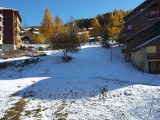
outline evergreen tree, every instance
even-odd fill
[[[102,46],[106,48],[110,47],[109,42],[109,37],[108,26],[105,24],[102,28]]]
[[[49,8],[47,7],[44,13],[44,16],[41,24],[40,33],[42,34],[47,38],[49,38],[51,34],[52,34],[56,27],[56,26],[50,12]]]

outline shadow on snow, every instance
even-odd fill
[[[105,65],[104,63],[110,59],[107,54],[111,53],[109,52],[111,51],[106,52],[106,49],[95,47],[89,47],[91,48],[86,48],[81,50],[77,55],[72,54],[73,60],[68,63],[64,63],[61,61],[61,57],[64,53],[56,53],[50,56],[40,58],[44,60],[37,64],[22,68],[10,68],[6,70],[0,71],[1,76],[0,77],[1,80],[10,80],[25,79],[29,78],[34,80],[34,77],[41,77],[41,80],[13,94],[13,95],[18,96],[35,99],[56,99],[54,100],[63,99],[74,99],[87,98],[94,97],[98,95],[103,95],[104,92],[111,91],[124,87],[126,87],[137,83],[131,83],[118,80],[110,79],[108,79],[104,77],[106,72],[107,65],[111,64],[109,63]],[[115,55],[115,53],[113,53],[114,59],[118,59],[120,57]],[[100,59],[99,60],[100,57],[104,57]],[[116,63],[117,67],[118,63]],[[98,51],[101,50],[101,52]],[[127,64],[124,65],[127,66]]]

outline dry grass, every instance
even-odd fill
[[[67,120],[65,119],[69,116],[68,115],[67,111],[64,110],[67,105],[66,101],[64,99],[62,102],[62,106],[61,104],[57,109],[57,110],[54,114],[56,118],[56,120],[58,119],[59,120]],[[54,119],[53,118],[53,120],[54,120]]]
[[[6,50],[8,51],[3,51],[1,52],[1,56],[3,59],[16,58],[22,57],[25,56],[37,57],[38,56],[45,56],[47,55],[43,52],[39,52],[31,50]]]
[[[25,107],[27,102],[22,98],[23,99],[21,99],[16,103],[15,103],[14,107],[11,107],[7,112],[7,114],[0,120],[19,120],[21,115],[21,112],[23,112],[24,108]]]

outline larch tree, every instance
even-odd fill
[[[35,35],[37,34],[33,34],[32,37],[33,43],[37,44],[41,44],[45,43],[45,39],[46,39],[44,35],[40,34]]]
[[[96,15],[93,20],[92,19],[90,27],[93,28],[90,32],[91,35],[95,38],[96,38],[100,35],[101,27],[101,26],[98,21],[96,17]]]
[[[61,30],[65,29],[65,27],[63,23],[63,21],[59,15],[57,14],[55,18],[56,30],[56,32],[55,30],[53,34],[59,32],[57,31]]]
[[[47,38],[49,38],[51,34],[52,34],[56,27],[56,25],[54,21],[50,12],[49,8],[47,7],[44,13],[44,16],[41,24],[40,33],[42,34]]]
[[[56,25],[62,25],[63,23],[63,21],[59,15],[57,14],[55,18],[55,21]]]
[[[121,31],[121,30],[118,26],[120,25],[118,17],[113,15],[112,11],[110,14],[110,17],[108,25],[108,31],[109,35],[112,39],[112,40],[118,37],[119,37],[119,35]]]
[[[69,25],[67,26],[61,25],[60,29],[57,32],[56,30],[56,34],[52,34],[50,38],[51,47],[54,49],[61,50],[62,50],[64,54],[63,58],[65,62],[66,60],[66,62],[71,58],[69,57],[68,56],[68,52],[73,52],[71,53],[78,52],[79,49],[77,48],[80,46],[80,42],[79,41],[77,32],[76,27],[77,26]]]
[[[84,32],[82,35],[78,35],[79,40],[80,42],[84,42],[88,40],[89,36],[89,33],[88,32]]]

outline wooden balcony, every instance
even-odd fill
[[[147,19],[152,19],[159,18],[160,17],[160,13],[156,13],[156,14],[146,16],[149,18]]]
[[[159,60],[160,62],[160,53],[154,53],[150,54],[147,54],[147,60],[150,61],[154,61]]]

